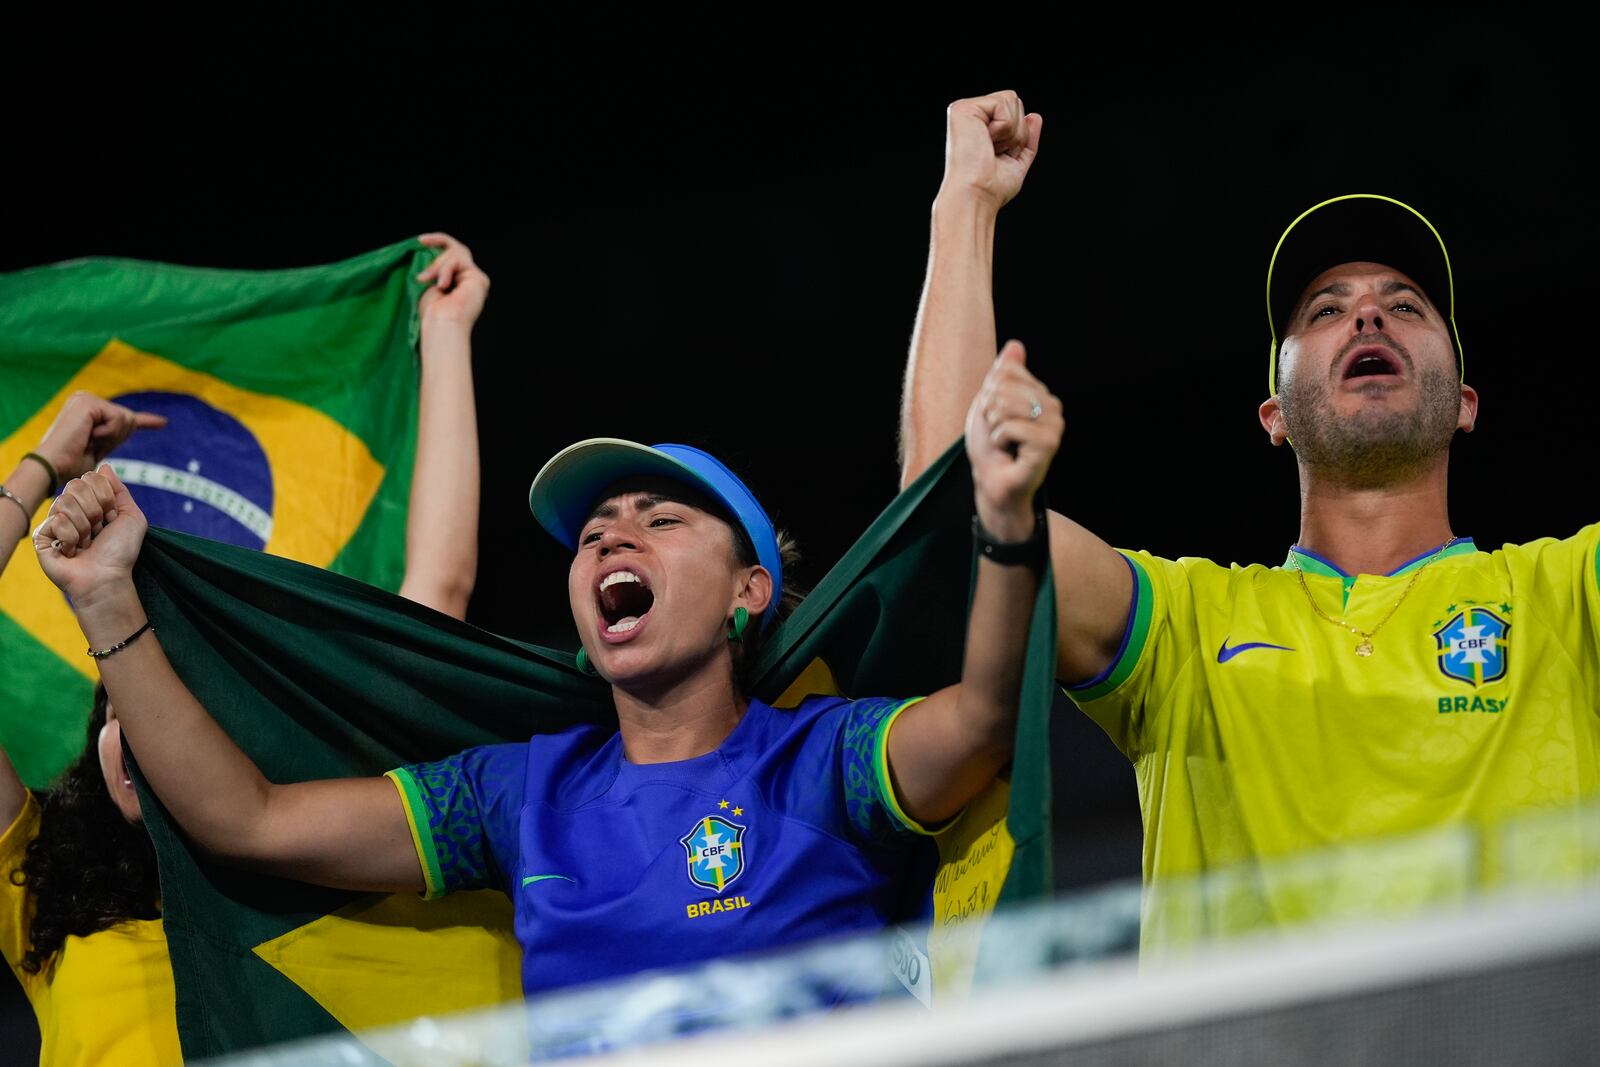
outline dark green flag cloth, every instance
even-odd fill
[[[473,745],[517,741],[579,722],[616,722],[607,686],[575,670],[572,655],[502,639],[346,577],[254,552],[152,528],[135,574],[142,599],[173,666],[206,708],[275,782],[379,773],[402,763],[440,758]],[[145,792],[145,821],[157,848],[183,1050],[189,1060],[320,1033],[342,1025],[356,1029],[516,995],[518,970],[509,903],[498,892],[458,893],[437,902],[334,891],[215,865],[192,853],[157,800]],[[973,563],[970,528],[973,486],[959,444],[894,501],[792,616],[773,632],[761,658],[756,696],[789,707],[807,692],[906,696],[927,693],[959,680]],[[976,929],[994,905],[1037,898],[1050,890],[1048,715],[1054,690],[1055,604],[1046,574],[1028,636],[1028,663],[1013,771],[939,840],[944,869],[932,893],[936,930]],[[970,978],[971,961],[952,945],[945,962],[930,937],[935,979],[956,987]]]

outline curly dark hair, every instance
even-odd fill
[[[35,975],[45,967],[69,935],[85,936],[125,921],[160,917],[156,856],[145,828],[128,824],[108,794],[99,764],[97,739],[106,721],[107,696],[103,687],[97,687],[84,752],[40,798],[41,819],[39,835],[29,845],[21,867],[9,873],[13,884],[27,886],[36,900],[30,931],[30,945],[21,966]]]

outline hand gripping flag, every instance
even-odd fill
[[[153,528],[135,572],[141,595],[171,661],[198,698],[274,781],[383,773],[388,768],[583,722],[616,723],[608,688],[574,669],[573,655],[507,641],[344,577]],[[155,797],[143,794],[145,820],[157,849],[184,1053],[190,1060],[345,1027],[359,1029],[520,997],[520,965],[508,900],[494,890],[453,894],[438,901],[337,891],[217,866],[191,853]],[[810,693],[917,695],[959,680],[973,561],[970,531],[973,486],[959,444],[887,508],[792,617],[776,628],[762,656],[757,695],[782,708]],[[995,784],[939,842],[943,869],[929,890],[938,937],[930,941],[935,997],[969,979],[982,922],[997,904],[1037,898],[1050,890],[1048,716],[1054,691],[1055,603],[1047,573],[1035,604],[1014,763],[1008,781]]]
[[[258,272],[200,269],[124,260],[82,260],[0,275],[0,477],[34,448],[67,397],[79,389],[169,417],[167,429],[136,434],[110,460],[154,524],[328,568],[394,590],[401,580],[417,406],[417,272],[435,253],[408,240],[344,262],[305,269]],[[79,753],[96,675],[68,606],[32,559],[16,558],[0,578],[0,740],[27,784],[41,788]],[[15,555],[32,555],[25,538]]]

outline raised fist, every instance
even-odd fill
[[[965,433],[966,448],[972,470],[978,518],[990,535],[1004,541],[1022,541],[1031,534],[1035,521],[1033,502],[1061,442],[1064,426],[1061,402],[1025,367],[1025,351],[1022,343],[1010,340],[1002,350],[969,408]]]
[[[996,211],[1018,194],[1037,152],[1042,129],[1042,116],[1027,113],[1019,96],[1010,90],[975,98],[955,101],[948,109],[945,175],[939,195],[976,195]]]
[[[129,581],[147,530],[147,522],[128,490],[108,465],[69,481],[32,537],[43,571],[79,608],[104,589]]]

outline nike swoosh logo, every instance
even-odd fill
[[[524,887],[542,881],[554,879],[564,880],[576,885],[576,880],[568,876],[556,874],[543,874],[523,877],[521,884]]]
[[[1293,651],[1297,649],[1263,642],[1251,642],[1240,644],[1230,648],[1227,643],[1228,638],[1226,636],[1217,654],[1217,660],[1218,664],[1224,664],[1241,653],[1254,649],[1272,649],[1286,651]]]

